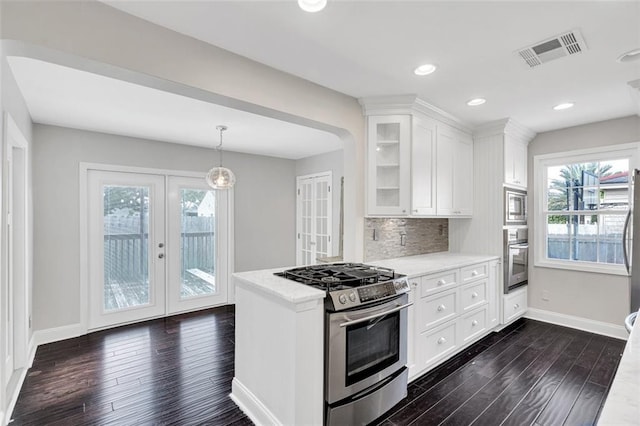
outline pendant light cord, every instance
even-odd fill
[[[220,133],[220,141],[217,147],[217,149],[219,152],[219,157],[220,167],[222,167],[223,159],[223,152],[222,148],[223,142],[223,132],[227,130],[227,126],[221,125],[217,125],[216,128]]]

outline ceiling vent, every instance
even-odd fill
[[[563,57],[580,53],[588,49],[578,29],[570,31],[522,49],[517,52],[530,68],[533,68],[544,63]]]

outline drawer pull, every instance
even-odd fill
[[[519,304],[515,304],[514,306],[514,310],[516,310],[521,306]]]
[[[437,307],[437,311],[440,312],[444,311],[446,308],[446,306],[442,304]]]
[[[418,284],[417,282],[412,282],[412,286],[415,288],[417,288]]]
[[[473,320],[471,324],[473,328],[474,327],[478,324],[478,321],[477,320]]]
[[[443,337],[440,337],[437,341],[438,344],[444,344],[446,341],[447,340]]]
[[[471,274],[471,276],[477,276],[478,274],[479,273],[475,270],[473,270]]]
[[[475,293],[472,293],[472,298],[474,299],[478,297],[478,293],[477,292],[473,292]]]
[[[443,279],[441,279],[437,281],[437,285],[439,286],[443,286],[442,285],[446,284],[446,281]]]

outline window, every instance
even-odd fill
[[[537,213],[536,218],[536,237],[543,244],[536,244],[535,265],[618,274],[625,274],[623,247],[623,230],[631,198],[630,174],[634,167],[638,149],[637,145],[625,145],[605,149],[589,150],[540,156],[535,156],[535,189]]]

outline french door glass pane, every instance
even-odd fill
[[[148,258],[149,214],[149,187],[133,186],[105,185],[103,190],[104,280],[104,310],[109,311],[145,305],[150,303]]]
[[[215,191],[195,189],[181,189],[181,284],[180,295],[181,299],[197,296],[211,295],[217,293],[215,274]]]

